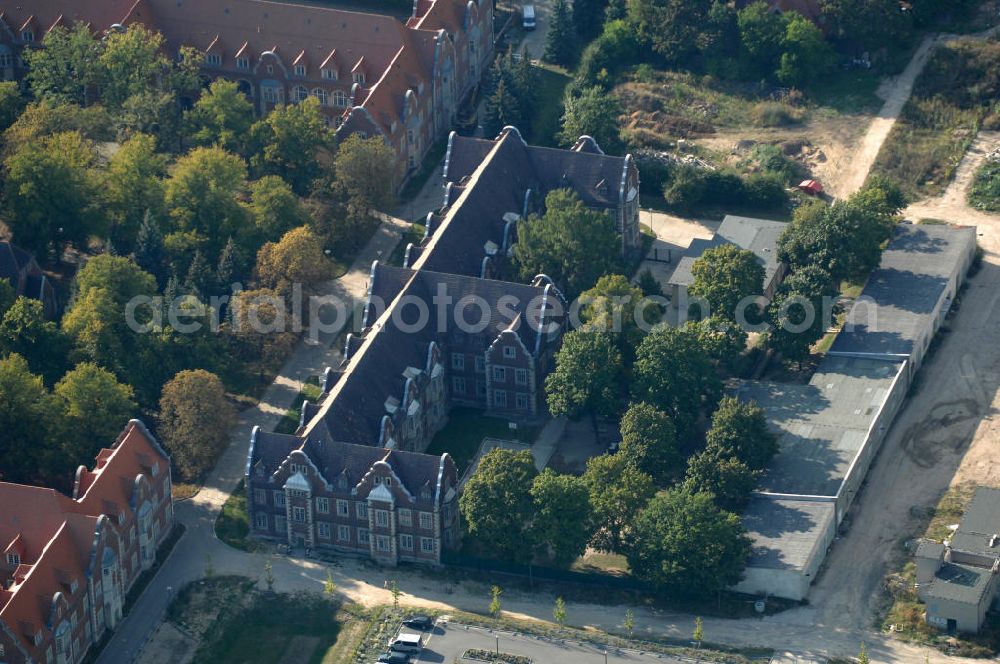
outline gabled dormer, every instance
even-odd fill
[[[368,66],[363,55],[355,64],[351,71],[353,82],[361,85],[365,85],[367,78],[367,70]]]
[[[41,27],[38,22],[35,16],[31,15],[18,28],[16,37],[22,43],[27,44],[31,44],[37,41],[40,42],[43,36],[40,32]]]
[[[252,52],[248,41],[244,41],[234,54],[235,64],[237,71],[249,72],[251,68],[252,64],[251,56]]]
[[[336,49],[332,49],[326,58],[320,65],[320,75],[323,80],[336,81],[340,79],[340,68]]]
[[[224,55],[224,50],[221,39],[217,34],[211,41],[205,51],[205,65],[209,67],[215,68],[222,67]]]
[[[292,72],[294,77],[299,78],[305,78],[309,72],[306,52],[304,49],[292,60]]]

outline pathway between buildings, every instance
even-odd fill
[[[352,310],[355,302],[362,301],[366,293],[368,275],[373,261],[391,254],[408,225],[405,221],[386,215],[380,215],[381,224],[345,274],[321,287],[320,294],[333,297],[343,303],[339,318],[321,317],[327,324],[325,330],[313,335],[307,333],[256,406],[240,413],[232,430],[229,445],[206,480],[202,489],[192,498],[175,505],[176,519],[186,527],[185,534],[116,632],[98,660],[98,664],[118,664],[132,661],[163,615],[172,593],[189,581],[203,577],[210,566],[225,571],[235,565],[235,560],[245,555],[222,544],[214,537],[214,522],[227,498],[243,476],[251,430],[256,425],[268,431],[273,429],[293,403],[304,383],[310,376],[319,376],[326,367],[339,365],[341,350],[333,345],[349,321],[343,314]],[[211,562],[217,555],[219,563]]]

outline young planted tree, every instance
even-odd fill
[[[560,627],[564,627],[567,616],[565,601],[561,596],[555,599],[553,614],[553,616]]]
[[[630,609],[626,609],[623,625],[626,630],[630,641],[633,637],[633,633],[635,625],[635,621],[634,612]]]
[[[402,593],[396,580],[392,580],[389,585],[389,589],[393,599],[393,606],[395,610],[399,610],[399,604]]]
[[[502,607],[500,599],[503,591],[498,585],[494,585],[491,587],[490,594],[491,600],[489,606],[489,612],[496,622],[502,613]]]

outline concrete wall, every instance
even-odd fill
[[[878,412],[874,418],[861,448],[853,461],[837,494],[837,525],[842,522],[862,485],[873,460],[879,451],[895,417],[905,400],[909,382],[908,362],[904,361],[900,367]]]
[[[927,604],[926,619],[927,623],[944,630],[949,629],[949,620],[955,620],[954,626],[959,632],[972,633],[978,633],[980,626],[985,622],[986,613],[996,596],[998,575],[994,575],[986,592],[978,605],[970,604],[953,600],[937,598],[929,598]]]

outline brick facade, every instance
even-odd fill
[[[139,420],[132,420],[112,447],[100,451],[94,469],[78,468],[73,499],[49,489],[0,482],[0,571],[0,661],[11,664],[38,663],[75,664],[83,659],[88,649],[121,621],[125,595],[142,572],[154,564],[157,547],[173,527],[170,459]]]

